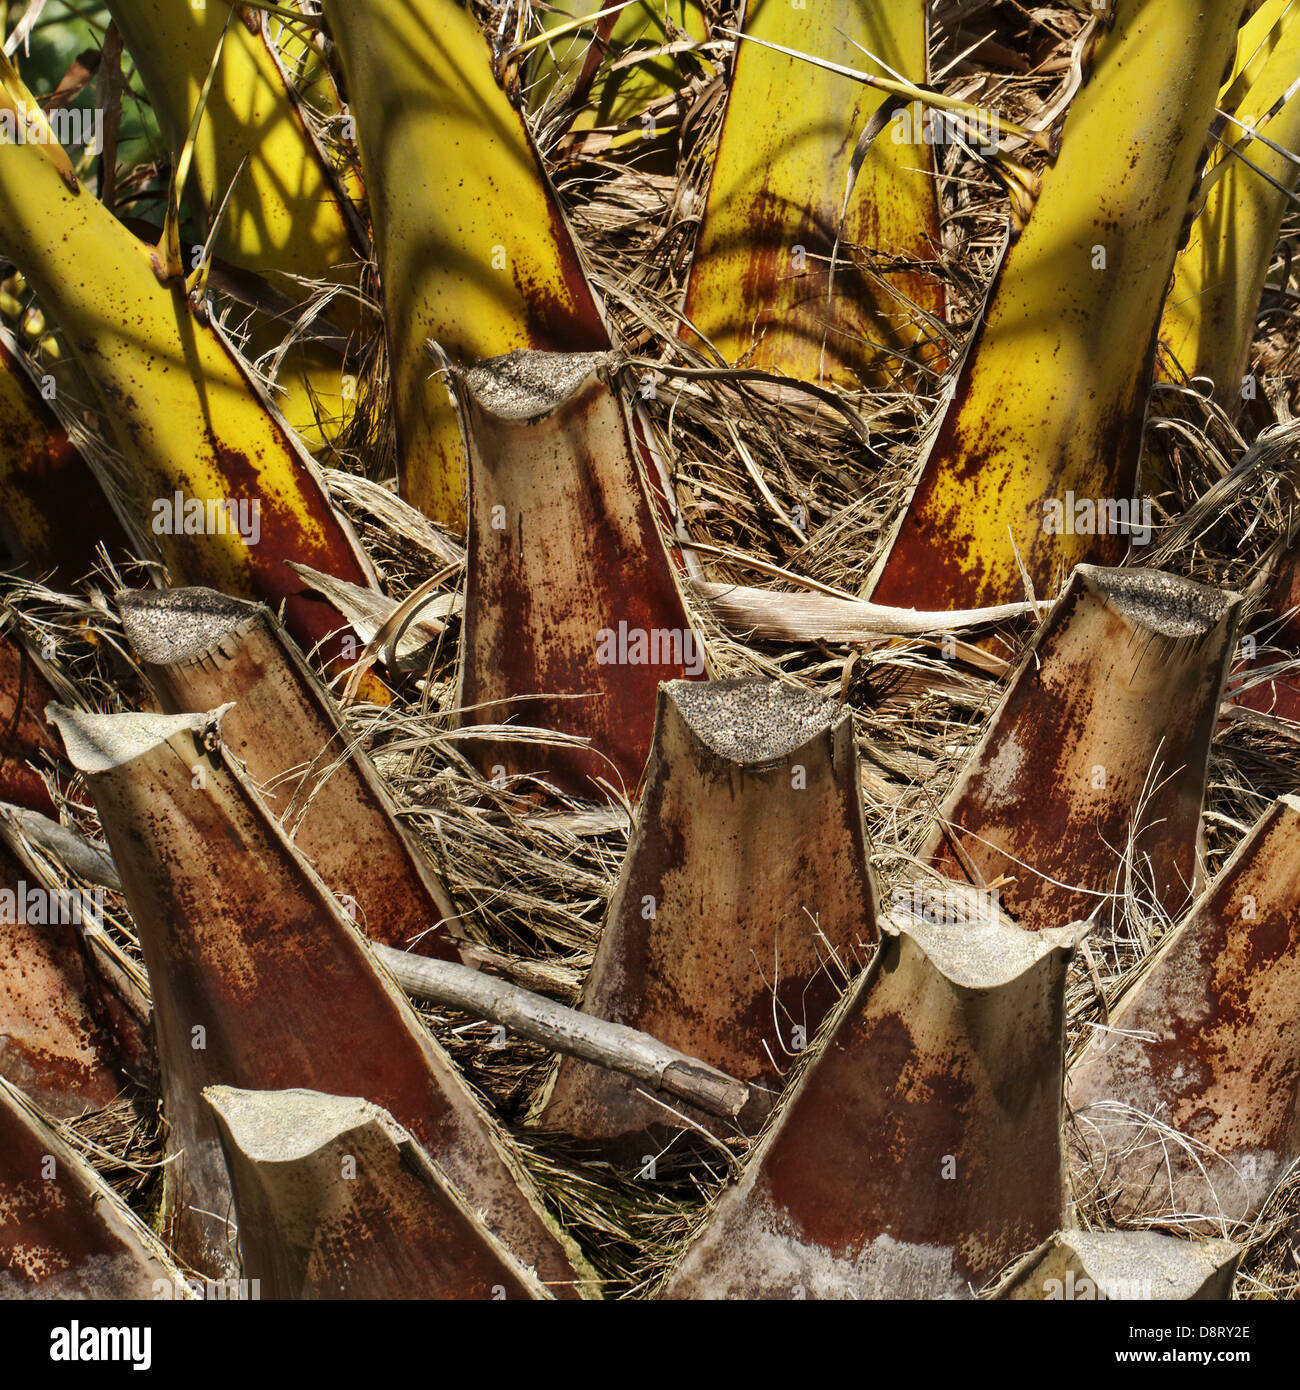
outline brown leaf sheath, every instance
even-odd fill
[[[87,775],[138,931],[152,987],[171,1154],[185,1157],[167,1167],[176,1250],[194,1266],[228,1276],[234,1262],[229,1183],[215,1125],[200,1096],[205,1085],[226,1084],[248,1089],[309,1089],[362,1097],[382,1106],[417,1138],[499,1239],[561,1298],[579,1296],[570,1248],[547,1216],[492,1120],[371,953],[330,892],[294,847],[221,746],[216,715],[80,715],[56,707],[52,711],[75,764]]]
[[[963,1298],[1060,1228],[1065,1214],[1064,1158],[1061,1131],[1065,975],[1077,933],[1066,928],[1034,934],[999,922],[914,923],[884,939],[879,955],[750,1159],[740,1183],[721,1196],[666,1285],[665,1297],[676,1299]]]
[[[877,941],[875,897],[862,814],[859,769],[850,716],[828,701],[776,682],[746,679],[704,683],[672,682],[659,691],[655,738],[634,833],[581,1001],[583,1011],[638,1029],[751,1085],[751,1101],[739,1119],[744,1129],[756,1130],[780,1091],[782,1080]],[[665,1109],[642,1098],[624,1077],[563,1057],[534,1122],[587,1138],[615,1138],[671,1119]],[[719,1125],[691,1110],[697,1123]]]
[[[479,740],[470,750],[484,766],[538,774],[579,795],[595,795],[591,779],[602,778],[631,795],[641,777],[651,740],[658,683],[687,675],[692,654],[698,676],[704,661],[649,506],[629,439],[625,412],[608,379],[607,358],[600,354],[519,353],[486,361],[457,378],[470,455],[470,525],[459,700],[465,725],[514,723],[590,738],[590,749]]]
[[[273,616],[263,605],[226,597],[210,589],[188,589],[118,594],[117,603],[125,631],[163,708],[172,713],[200,713],[234,701],[221,726],[226,746],[241,760],[272,813],[283,823],[297,847],[337,896],[352,899],[361,929],[374,940],[449,959],[460,959],[447,928],[459,915],[424,854],[400,824],[390,796],[369,759],[346,728],[333,701]]]
[[[920,853],[948,876],[998,888],[1003,907],[1027,929],[1055,926],[1107,910],[1111,896],[1125,890],[1121,859],[1131,839],[1139,885],[1171,914],[1183,909],[1200,883],[1200,822],[1210,752],[1242,599],[1159,571],[1108,569],[1080,565],[1038,633]]]

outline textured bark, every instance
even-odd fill
[[[233,1186],[244,1277],[260,1280],[262,1297],[293,1299],[547,1299],[547,1290],[496,1241],[439,1168],[385,1110],[367,1102],[301,1090],[255,1092],[209,1086],[203,1096],[215,1116]]]
[[[241,762],[299,850],[336,894],[354,902],[358,924],[374,940],[449,959],[457,955],[448,928],[459,914],[423,853],[398,822],[392,800],[370,761],[345,726],[331,698],[275,618],[263,605],[231,598],[206,588],[118,594],[124,629],[164,710],[197,714],[234,701],[222,722],[222,741]]]
[[[1110,895],[1124,892],[1122,856],[1132,838],[1134,871],[1148,893],[1171,915],[1183,909],[1202,879],[1200,829],[1209,751],[1232,651],[1241,598],[1156,571],[1114,570],[1080,565],[1034,640],[920,854],[946,874],[984,887],[997,882],[1005,909],[1026,928],[1056,927],[1107,908]]]
[[[1210,1217],[1203,1227],[1253,1218],[1300,1152],[1300,799],[1285,796],[1266,812],[1183,923],[1164,939],[1070,1073],[1068,1094],[1076,1118],[1074,1163],[1079,1184],[1102,1180],[1113,1211],[1122,1216],[1176,1212]]]
[[[634,459],[623,408],[605,375],[608,358],[602,355],[517,352],[484,363],[456,377],[470,457],[469,545],[459,701],[466,725],[513,723],[591,739],[590,749],[477,740],[469,749],[485,767],[539,774],[563,789],[591,797],[595,777],[633,794],[649,752],[656,685],[688,674],[702,674],[703,664]]]
[[[726,1191],[703,1222],[665,1288],[667,1298],[965,1298],[1062,1226],[1066,1207],[1061,1130],[1065,976],[1076,933],[1067,929],[1032,934],[998,921],[912,921],[904,930],[886,936],[875,961],[749,1161],[740,1183]]]
[[[1228,1301],[1242,1250],[1223,1240],[1187,1241],[1149,1231],[1067,1231],[1058,1233],[1024,1260],[997,1297],[1012,1301],[1090,1301],[1100,1299],[1135,1301]]]
[[[874,886],[869,869],[851,717],[835,705],[800,690],[764,680],[668,683],[659,693],[655,741],[636,827],[580,1005],[585,1012],[640,1030],[751,1085],[751,1098],[740,1121],[752,1129],[768,1112],[787,1072],[876,941]],[[668,1119],[663,1107],[643,1098],[624,1077],[563,1057],[534,1110],[535,1123],[589,1138],[614,1138]]]
[[[235,1254],[227,1220],[231,1193],[214,1123],[201,1101],[201,1088],[214,1083],[269,1090],[302,1088],[363,1097],[383,1106],[418,1139],[499,1238],[561,1296],[573,1296],[576,1272],[561,1237],[551,1225],[504,1139],[316,874],[293,846],[222,747],[216,715],[81,715],[56,708],[51,712],[94,796],[138,931],[152,987],[172,1164],[167,1168],[177,1253],[206,1272],[229,1275]]]
[[[60,1139],[20,1091],[0,1079],[0,1299],[154,1299],[160,1295],[159,1281],[167,1283],[167,1298],[184,1297],[182,1275],[150,1232],[126,1209],[114,1193],[75,1152]]]

